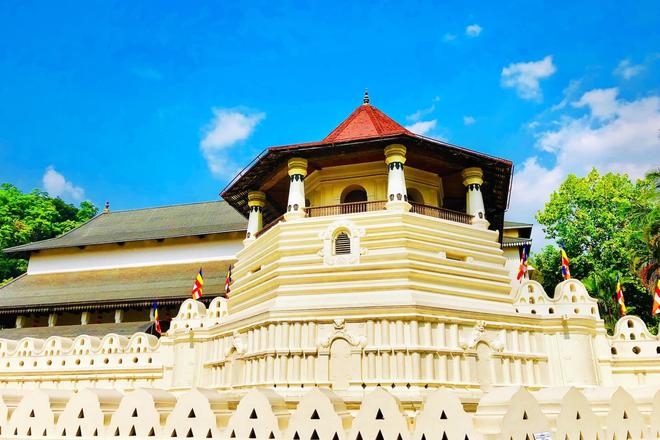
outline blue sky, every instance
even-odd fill
[[[592,166],[640,175],[651,166],[660,164],[660,12],[657,1],[622,3],[605,1],[553,3],[541,2],[325,2],[178,2],[54,2],[4,1],[0,5],[0,179],[24,189],[45,188],[71,202],[88,199],[100,206],[109,199],[114,210],[215,199],[232,175],[266,146],[320,140],[358,105],[367,87],[373,104],[398,121],[428,135],[515,161],[516,171],[510,218],[529,221],[551,189],[569,172],[582,173]]]

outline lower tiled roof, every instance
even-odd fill
[[[59,336],[73,338],[80,335],[85,335],[101,337],[111,333],[125,336],[129,336],[137,332],[145,332],[153,323],[150,321],[142,321],[138,322],[110,323],[100,324],[74,325],[47,327],[32,327],[22,328],[0,329],[0,339],[6,339],[19,340],[26,337],[45,339],[51,336]]]
[[[78,227],[58,237],[5,249],[6,253],[28,252],[40,250],[136,241],[173,238],[245,231],[247,220],[225,201],[208,202],[102,213]]]
[[[158,300],[159,304],[175,304],[190,296],[193,284],[198,271],[202,266],[204,275],[204,297],[213,297],[224,293],[224,283],[228,267],[233,261],[203,262],[85,271],[39,274],[26,274],[5,285],[0,288],[0,314],[7,313],[89,309],[91,304],[96,308],[108,308],[120,305],[143,306],[150,306],[154,300]]]

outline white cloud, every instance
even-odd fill
[[[480,25],[476,24],[471,24],[473,25],[468,25],[465,30],[465,34],[469,37],[473,38],[479,36],[483,29]]]
[[[445,42],[450,42],[456,40],[457,36],[456,34],[447,33],[443,35],[442,41]]]
[[[568,86],[562,90],[563,97],[562,101],[555,105],[551,107],[550,111],[555,111],[560,110],[566,107],[570,101],[574,99],[575,95],[579,90],[582,84],[581,80],[572,79],[569,82]]]
[[[435,104],[432,104],[430,107],[418,110],[412,114],[406,116],[406,120],[411,121],[417,121],[424,117],[425,116],[431,113],[435,110]]]
[[[597,119],[607,119],[615,115],[619,107],[619,102],[617,101],[618,89],[616,88],[610,88],[608,89],[595,89],[585,93],[578,101],[571,104],[575,107],[579,108],[588,107],[592,116]]]
[[[539,81],[549,77],[557,71],[556,67],[553,63],[552,56],[547,56],[541,60],[529,62],[512,63],[502,69],[501,76],[501,83],[503,87],[510,88],[514,88],[519,96],[524,99],[529,100],[542,101],[542,96]]]
[[[437,125],[437,120],[433,119],[428,121],[419,121],[405,127],[405,128],[414,133],[421,135],[429,135],[431,131],[435,129]]]
[[[226,150],[235,145],[249,138],[260,121],[264,119],[265,114],[258,112],[254,113],[228,109],[213,109],[214,117],[213,119],[204,130],[205,134],[200,143],[200,148],[206,160],[212,173],[219,177],[226,177],[234,174],[237,170],[237,165],[229,159],[230,156]]]
[[[613,72],[616,75],[621,77],[626,80],[628,80],[637,75],[643,71],[644,67],[643,65],[633,65],[629,59],[621,60],[617,67]]]
[[[84,197],[84,190],[82,187],[76,186],[71,182],[67,180],[63,175],[56,171],[53,166],[49,166],[45,171],[42,178],[43,185],[46,192],[55,197],[59,197],[76,201],[81,201]]]
[[[643,177],[644,173],[657,165],[657,160],[653,160],[660,148],[658,129],[660,125],[660,96],[652,96],[626,102],[618,97],[618,89],[593,89],[583,94],[580,99],[572,104],[575,108],[584,108],[587,112],[582,116],[560,118],[553,127],[537,135],[537,147],[554,156],[554,165],[544,166],[537,157],[529,157],[515,173],[510,204],[511,208],[507,217],[513,220],[532,221],[536,212],[549,200],[549,196],[561,183],[569,173],[584,175],[594,166],[601,172],[627,173],[632,178]],[[535,249],[543,243],[540,227],[536,227],[535,236],[538,240]]]
[[[474,124],[476,121],[474,117],[470,116],[464,116],[463,119],[464,125],[468,126]]]

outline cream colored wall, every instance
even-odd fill
[[[27,274],[37,274],[76,271],[123,268],[156,265],[179,264],[194,262],[225,260],[233,260],[238,252],[243,246],[243,234],[232,233],[211,235],[201,239],[196,237],[177,239],[170,239],[160,242],[153,240],[128,243],[121,246],[116,244],[89,246],[83,249],[79,248],[41,251],[32,255],[29,261]]]
[[[647,389],[590,389],[582,392],[574,388],[562,388],[532,392],[520,387],[507,387],[494,390],[479,399],[461,399],[454,390],[444,389],[426,393],[413,403],[400,400],[385,387],[379,387],[349,399],[343,399],[331,390],[313,387],[303,391],[294,399],[288,399],[276,389],[254,389],[240,394],[220,392],[208,389],[195,389],[175,394],[153,388],[124,392],[92,388],[76,393],[49,389],[0,392],[0,426],[3,438],[38,438],[53,439],[76,438],[145,438],[304,439],[416,439],[526,440],[546,431],[555,439],[626,439],[659,438],[660,392]]]
[[[585,387],[621,385],[634,386],[658,385],[660,358],[656,350],[660,343],[637,317],[626,317],[619,321],[615,335],[608,338],[594,304],[579,281],[572,279],[560,284],[554,297],[550,299],[537,282],[524,282],[513,299],[516,310],[511,314],[464,313],[460,315],[421,304],[399,308],[338,312],[309,309],[267,310],[255,315],[229,313],[228,302],[222,298],[213,299],[208,309],[201,303],[191,299],[184,302],[168,333],[158,340],[152,336],[139,333],[127,338],[115,335],[98,338],[83,336],[74,339],[55,337],[44,340],[26,338],[20,341],[0,340],[0,386],[7,388],[48,387],[70,389],[101,385],[121,389],[150,386],[173,390],[203,387],[225,390],[238,390],[259,387],[275,387],[295,396],[304,388],[316,385],[330,387],[345,397],[382,385],[404,401],[428,390],[450,386],[466,396],[503,386],[522,385],[538,388],[570,386]]]
[[[94,425],[100,436],[130,437],[134,426],[137,436],[172,437],[197,436],[242,437],[254,435],[292,438],[297,429],[306,436],[321,426],[303,416],[317,406],[324,415],[325,426],[336,426],[339,438],[376,435],[375,427],[387,438],[437,434],[438,425],[427,421],[426,408],[443,408],[457,423],[445,425],[454,434],[491,439],[525,439],[529,433],[547,430],[578,438],[580,433],[635,438],[650,427],[652,411],[660,411],[660,342],[637,317],[621,318],[612,337],[607,335],[595,301],[577,279],[560,282],[551,298],[537,282],[525,280],[512,290],[504,251],[500,249],[495,231],[407,212],[385,210],[357,214],[301,219],[280,223],[238,252],[230,300],[215,298],[208,307],[192,299],[184,301],[168,333],[159,338],[139,333],[128,338],[120,336],[0,340],[0,428],[19,429],[13,438],[26,437],[26,428],[48,429],[47,438],[59,438],[66,422],[68,437],[79,422],[65,411],[79,411],[82,397],[71,404],[71,390],[94,389],[84,395],[97,417],[85,425],[88,433]],[[327,252],[337,229],[351,233],[352,254],[337,256]],[[617,386],[646,387],[636,401]],[[579,422],[561,408],[584,411]],[[121,396],[92,391],[101,388],[121,390]],[[456,403],[457,398],[475,414],[462,414]],[[189,421],[192,406],[200,419],[199,424]],[[384,421],[373,422],[378,408],[384,413]],[[301,399],[305,401],[294,418],[291,413]],[[132,414],[137,404],[142,405],[135,421]],[[316,395],[304,400],[310,388]],[[260,417],[250,418],[255,407]]]
[[[469,225],[411,213],[398,213],[385,210],[347,215],[308,218],[278,224],[262,235],[258,241],[241,251],[234,269],[235,280],[230,306],[237,317],[245,309],[255,306],[249,313],[257,313],[266,307],[272,310],[290,307],[297,308],[312,301],[322,309],[335,309],[347,314],[380,304],[385,307],[400,307],[416,303],[448,309],[457,314],[467,311],[512,313],[513,309],[509,296],[510,281],[495,231],[485,230]],[[361,238],[353,245],[354,253],[346,259],[334,259],[326,247],[338,229],[349,231],[352,237]]]
[[[313,172],[306,178],[305,185],[306,197],[310,202],[312,206],[322,206],[333,205],[341,203],[341,195],[346,188],[353,185],[361,186],[366,190],[369,201],[387,200],[387,170],[384,162],[365,163],[324,168]],[[424,198],[424,203],[428,205],[439,206],[437,201],[442,200],[442,185],[440,177],[434,174],[413,168],[405,167],[407,187],[418,189]]]
[[[533,281],[522,285],[514,300],[519,308],[534,296],[534,307],[553,305],[566,313],[556,319],[541,308],[535,314],[521,311],[513,319],[502,316],[496,321],[475,321],[433,317],[425,310],[381,313],[380,319],[355,316],[348,320],[311,318],[310,313],[276,314],[233,321],[226,300],[216,297],[207,310],[202,303],[186,299],[172,325],[172,331],[159,340],[149,335],[92,337],[0,340],[0,397],[0,427],[12,438],[28,438],[27,430],[48,430],[44,438],[67,438],[79,429],[100,438],[136,436],[170,437],[212,436],[226,438],[263,437],[288,438],[335,429],[339,436],[374,438],[379,430],[385,437],[420,438],[442,430],[462,438],[525,439],[528,434],[547,430],[565,438],[594,437],[641,438],[641,433],[659,435],[660,424],[652,423],[660,414],[660,387],[656,382],[658,361],[650,349],[659,342],[635,316],[621,319],[613,336],[607,337],[597,316],[573,316],[565,309],[589,300],[577,279],[559,284],[556,297],[549,300]],[[636,367],[635,371],[605,374],[599,363],[613,369]],[[620,349],[616,356],[600,349],[602,344]],[[625,381],[630,393],[612,386]],[[622,350],[642,344],[641,353]],[[642,371],[653,381],[637,382]],[[493,373],[490,381],[484,380],[484,371]],[[436,420],[443,410],[448,418]],[[379,409],[384,418],[374,418]],[[114,393],[101,388],[124,390]],[[309,416],[317,410],[318,420]],[[460,401],[471,413],[464,413]]]
[[[97,338],[0,341],[0,385],[7,387],[33,387],[51,383],[60,388],[77,388],[97,382],[121,388],[148,385],[178,390],[197,386],[228,390],[275,386],[295,392],[304,386],[326,385],[347,396],[386,383],[399,398],[428,389],[451,386],[466,393],[480,393],[498,386],[525,385],[534,387],[656,384],[660,354],[653,350],[659,342],[640,322],[627,318],[615,337],[608,339],[595,302],[577,279],[562,282],[551,299],[537,282],[525,281],[512,291],[497,233],[468,225],[411,213],[387,211],[302,219],[277,224],[238,254],[230,300],[215,299],[207,310],[201,302],[186,300],[167,335],[135,352],[132,340],[152,340],[139,334],[129,339],[116,336]],[[353,241],[353,254],[338,257],[326,252],[336,229],[349,232]],[[85,349],[75,347],[88,339]]]
[[[505,265],[514,286],[520,282],[516,279],[520,263],[520,256],[519,251],[517,247],[503,247],[503,254],[506,260]]]

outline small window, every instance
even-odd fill
[[[350,238],[346,232],[340,232],[335,239],[335,255],[347,254],[351,254],[351,249]]]

